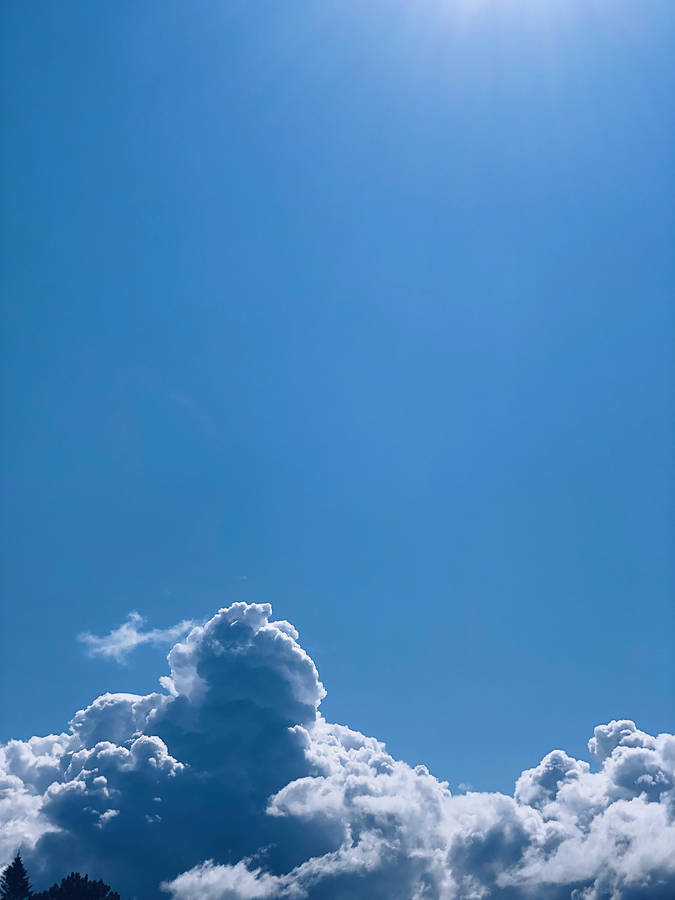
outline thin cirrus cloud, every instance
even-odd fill
[[[78,640],[87,646],[87,651],[90,656],[98,656],[114,660],[118,662],[124,662],[130,653],[139,646],[146,644],[158,645],[171,643],[187,633],[194,624],[192,620],[184,620],[174,625],[164,629],[143,630],[146,619],[137,612],[132,610],[127,617],[127,621],[104,636],[97,636],[87,632],[78,635]]]
[[[319,708],[325,693],[316,668],[289,622],[272,620],[270,605],[236,603],[195,628],[168,652],[170,675],[161,677],[163,691],[146,695],[105,693],[75,715],[64,733],[10,742],[0,748],[0,864],[21,845],[37,887],[74,868],[110,882],[128,900],[254,900],[260,898],[383,900],[527,900],[644,900],[675,895],[675,735],[648,735],[628,719],[597,726],[588,746],[595,766],[555,749],[519,776],[512,795],[467,790],[455,795],[423,766],[411,767],[387,753],[384,743],[324,719]]]

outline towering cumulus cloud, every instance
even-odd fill
[[[675,736],[649,736],[627,720],[597,727],[589,745],[595,768],[556,749],[518,779],[513,796],[476,792],[455,796],[423,766],[412,768],[388,755],[381,742],[324,720],[318,710],[325,693],[314,664],[298,642],[298,632],[286,621],[272,621],[270,606],[237,603],[193,630],[169,652],[170,675],[162,678],[163,692],[147,695],[105,694],[74,716],[67,733],[9,743],[0,749],[0,862],[6,862],[20,844],[38,885],[75,868],[111,882],[127,900],[252,900],[256,898],[406,900],[466,898],[574,898],[580,900],[675,897]]]

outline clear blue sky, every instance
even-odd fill
[[[555,746],[581,755],[595,724],[627,716],[652,734],[674,723],[673,388],[675,6],[671,0],[350,0],[42,2],[2,4],[2,493],[1,739],[60,730],[73,712],[104,690],[150,690],[165,669],[160,649],[140,649],[125,667],[86,658],[75,636],[84,629],[103,634],[136,608],[156,627],[205,616],[234,600],[271,601],[276,615],[294,621],[327,686],[326,716],[386,740],[392,752],[454,783],[510,790],[514,776]]]

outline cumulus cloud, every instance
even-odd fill
[[[106,879],[129,900],[253,900],[258,897],[321,900],[461,900],[539,898],[557,900],[629,900],[675,896],[675,735],[648,735],[627,719],[596,727],[588,746],[596,767],[556,749],[518,778],[513,795],[470,791],[455,795],[423,766],[413,768],[391,756],[382,742],[324,720],[319,709],[325,693],[315,666],[289,622],[272,620],[270,605],[236,603],[197,627],[171,649],[162,691],[148,695],[106,694],[75,714],[67,732],[0,747],[0,814],[5,862],[21,841],[36,883],[48,882],[72,867]]]
[[[170,643],[185,635],[195,624],[190,620],[184,620],[168,628],[143,631],[146,619],[137,612],[133,611],[128,614],[127,621],[104,636],[97,636],[87,632],[78,635],[78,640],[87,645],[89,655],[112,659],[118,662],[123,662],[136,647],[145,644],[153,644],[158,645]]]

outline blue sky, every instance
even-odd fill
[[[152,690],[163,650],[141,647],[126,666],[87,658],[77,633],[103,634],[136,609],[156,627],[204,617],[235,600],[266,602],[297,626],[329,692],[322,708],[330,718],[386,740],[393,753],[455,783],[509,791],[517,774],[555,746],[581,754],[595,724],[627,716],[652,734],[673,726],[673,253],[673,47],[675,8],[669,0],[394,2],[64,2],[3,5],[2,267],[3,343],[1,739],[60,730],[73,711],[104,690]]]

